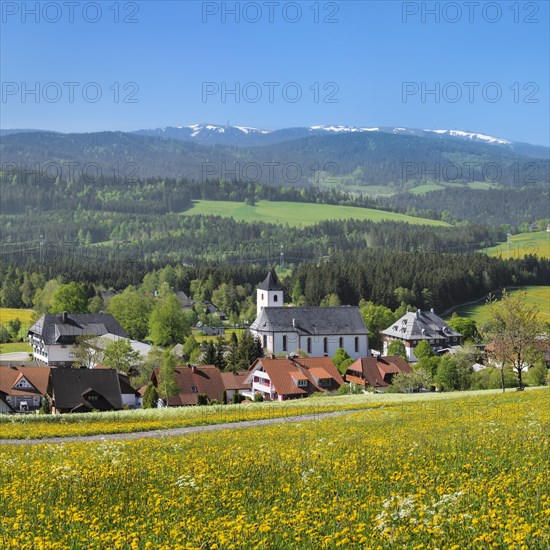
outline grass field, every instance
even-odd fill
[[[8,322],[17,318],[21,321],[24,326],[30,327],[32,323],[33,310],[29,309],[4,308],[0,308],[0,325],[6,326]]]
[[[548,471],[548,411],[550,390],[485,394],[469,398],[409,402],[406,406],[375,409],[338,418],[148,440],[0,447],[0,548],[23,550],[106,549],[149,550],[220,549],[436,549],[480,548],[541,549],[549,548],[550,489]]]
[[[516,292],[519,290],[527,292],[527,299],[526,301],[528,305],[535,305],[539,308],[540,316],[543,321],[550,321],[550,286],[527,286],[515,290],[511,290],[510,293]],[[490,320],[489,308],[486,304],[486,298],[477,303],[458,307],[455,311],[458,316],[472,318],[480,325]],[[451,318],[452,312],[446,318]]]
[[[324,396],[320,398],[299,399],[282,402],[251,403],[236,405],[221,405],[201,407],[186,407],[93,413],[62,415],[46,415],[0,416],[0,439],[24,439],[99,435],[106,434],[128,433],[244,421],[286,417],[295,415],[314,414],[337,411],[370,410],[380,408],[391,409],[418,402],[431,403],[455,399],[469,399],[474,400],[478,397],[499,392],[492,390],[476,391],[419,394],[366,394],[342,396]]]
[[[26,335],[28,330],[33,323],[32,318],[34,311],[29,309],[4,308],[0,308],[0,325],[7,327],[7,323],[18,318],[22,323],[19,335],[23,339]],[[29,345],[23,342],[16,342],[18,343],[0,344],[0,354],[24,351],[32,351]]]
[[[226,329],[223,338],[227,341],[229,341],[232,333],[236,333],[238,338],[240,338],[245,334],[245,329]],[[200,335],[196,333],[200,331],[194,331],[193,336],[198,343],[202,343],[204,341],[217,341],[218,336],[210,336]]]
[[[16,342],[10,343],[0,344],[0,355],[2,354],[20,352],[32,352],[31,346],[26,342]]]
[[[412,217],[407,215],[371,209],[343,206],[301,203],[260,201],[254,206],[249,206],[242,202],[218,201],[195,201],[193,208],[185,212],[184,215],[216,215],[226,217],[231,217],[238,221],[244,221],[248,222],[261,221],[268,223],[283,224],[288,224],[292,226],[302,226],[311,225],[326,220],[348,219],[369,220],[377,222],[384,220],[401,221],[419,225],[446,226],[444,222],[433,220]]]
[[[482,252],[492,256],[500,257],[504,259],[515,258],[521,258],[529,254],[534,254],[544,258],[550,259],[550,232],[543,231],[535,232],[523,233],[512,236],[510,243],[502,243],[494,247],[484,249]]]

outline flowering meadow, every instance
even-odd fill
[[[316,421],[289,422],[245,429],[239,428],[156,439],[0,446],[0,548],[12,550],[81,549],[162,549],[299,548],[448,549],[479,548],[546,549],[550,547],[549,426],[550,390],[478,395],[475,400],[412,401],[403,407],[381,407]]]

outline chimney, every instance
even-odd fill
[[[62,323],[65,324],[67,323],[67,312],[63,312],[62,315]]]
[[[419,319],[421,312],[421,310],[419,309],[417,309],[416,314],[416,319]]]
[[[434,308],[431,308],[430,311],[433,315],[435,313]]]

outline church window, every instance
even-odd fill
[[[283,335],[282,340],[282,347],[283,351],[287,351],[287,336],[285,335]]]
[[[310,354],[311,354],[312,350],[311,338],[309,336],[307,339],[307,353]]]

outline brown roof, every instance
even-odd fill
[[[247,375],[249,373],[243,372],[221,372],[221,375],[225,390],[244,390],[250,388],[250,383],[246,383]]]
[[[50,376],[50,367],[44,367],[20,366],[17,367],[0,366],[0,392],[7,395],[46,395]],[[34,388],[29,389],[25,388],[21,389],[14,389],[13,387],[23,376]]]
[[[253,364],[249,373],[248,379],[252,380],[254,370],[262,367],[269,377],[276,391],[279,396],[288,396],[308,394],[319,391],[336,390],[343,384],[343,380],[335,365],[329,357],[307,358],[278,358],[272,359],[260,358]],[[318,378],[331,378],[331,385],[326,387],[318,384]],[[304,387],[297,387],[295,380],[307,378],[308,384]],[[316,376],[312,373],[319,375],[322,371],[324,376]]]
[[[213,365],[203,365],[195,367],[178,367],[175,369],[176,381],[179,390],[178,394],[168,399],[168,406],[173,406],[196,405],[198,394],[206,394],[209,400],[215,399],[219,401],[223,400],[224,385],[220,371]],[[158,380],[159,368],[155,368],[152,375],[153,383],[158,384]]]
[[[392,375],[400,372],[404,372],[408,373],[413,372],[411,366],[402,358],[398,356],[381,356],[377,358],[373,357],[361,358],[358,359],[348,367],[345,378],[349,381],[356,381],[355,377],[365,381],[367,385],[374,387],[387,387],[391,382]],[[352,376],[355,380],[350,380]]]

